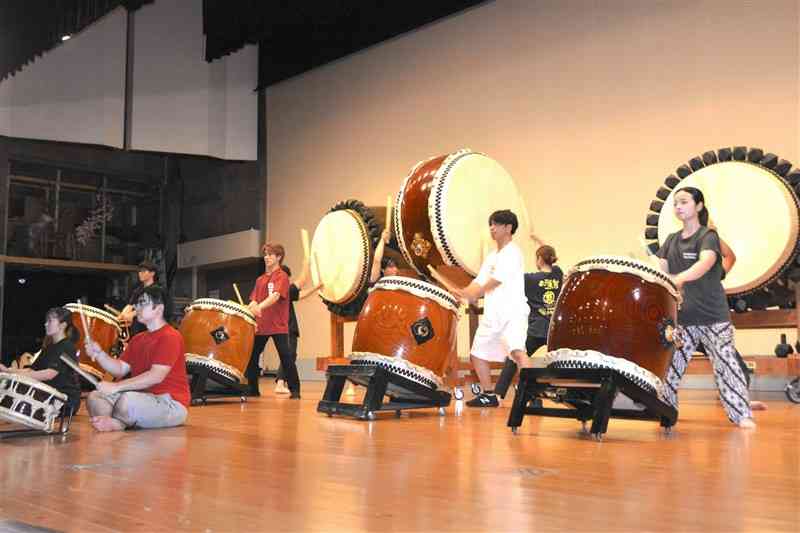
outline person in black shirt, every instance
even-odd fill
[[[78,411],[80,403],[80,388],[77,374],[65,363],[60,358],[61,354],[66,355],[78,363],[75,344],[79,338],[79,333],[72,323],[70,311],[62,306],[48,310],[45,316],[45,330],[46,334],[40,355],[33,362],[30,369],[10,369],[0,364],[0,372],[16,374],[41,381],[68,396],[67,406],[71,408],[73,414]]]
[[[131,336],[146,330],[146,327],[137,320],[134,306],[138,301],[142,295],[145,288],[156,284],[157,272],[157,268],[154,263],[146,260],[139,264],[138,276],[140,283],[133,290],[126,306],[117,317],[121,324],[129,327]],[[169,305],[165,304],[165,317],[169,316],[168,309]]]
[[[720,239],[716,231],[708,227],[709,214],[702,191],[692,187],[684,187],[674,192],[674,212],[684,227],[680,231],[670,234],[657,252],[658,262],[662,270],[672,275],[673,282],[682,292],[683,299],[678,314],[678,331],[683,342],[675,350],[663,390],[667,401],[677,409],[678,405],[677,393],[680,382],[698,343],[702,343],[712,363],[721,401],[729,419],[741,428],[750,429],[755,427],[745,377],[735,355],[734,333],[726,296],[721,281],[725,276]]]
[[[525,291],[530,311],[528,318],[528,326],[526,342],[526,351],[529,357],[540,347],[546,345],[550,319],[554,311],[556,300],[560,291],[563,279],[563,273],[560,267],[556,265],[557,258],[555,249],[551,246],[543,244],[539,238],[531,233],[531,240],[540,245],[536,252],[536,264],[538,272],[524,274]],[[517,371],[517,364],[508,357],[505,362],[494,391],[504,399],[511,382]]]

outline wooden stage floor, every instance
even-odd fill
[[[779,395],[759,396],[769,402],[769,411],[757,413],[758,429],[746,432],[729,424],[711,391],[683,391],[681,418],[672,435],[666,436],[654,422],[612,420],[604,442],[596,442],[581,433],[578,421],[528,417],[515,437],[505,425],[510,405],[496,409],[466,409],[457,417],[452,406],[442,418],[433,410],[419,410],[398,419],[388,414],[373,422],[328,417],[315,411],[324,384],[305,382],[302,401],[275,398],[267,381],[261,383],[268,395],[242,404],[230,401],[191,408],[187,427],[97,435],[89,425],[83,410],[67,437],[35,437],[0,441],[0,531],[37,531],[40,527],[60,531],[458,531],[554,531],[799,531],[800,525],[800,407]]]

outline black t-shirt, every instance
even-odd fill
[[[680,231],[669,235],[661,248],[657,251],[657,256],[668,261],[669,274],[676,275],[686,270],[697,262],[703,249],[716,252],[716,262],[701,278],[684,284],[682,293],[683,301],[678,314],[678,324],[686,326],[711,324],[730,321],[730,313],[724,289],[721,282],[724,277],[719,237],[715,231],[703,226],[687,239],[682,239]]]
[[[288,330],[289,334],[299,337],[300,336],[299,327],[294,308],[294,302],[299,300],[300,290],[294,283],[290,283],[289,288],[289,317]]]
[[[69,396],[69,402],[75,404],[80,402],[80,388],[77,374],[60,359],[60,355],[64,354],[71,358],[77,363],[78,359],[76,353],[76,349],[73,343],[67,339],[63,339],[57,343],[47,346],[30,367],[34,370],[41,370],[52,369],[57,371],[58,375],[51,380],[43,382],[50,386]]]
[[[551,316],[554,310],[557,297],[560,291],[563,279],[563,273],[559,266],[553,265],[551,272],[545,272],[525,273],[524,279],[525,292],[530,310],[527,336],[546,338]]]

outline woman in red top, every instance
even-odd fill
[[[266,272],[257,278],[255,286],[250,295],[249,308],[256,317],[257,325],[254,346],[246,372],[251,396],[259,396],[259,374],[258,359],[269,338],[272,337],[282,365],[290,392],[290,399],[300,399],[300,384],[296,365],[289,347],[289,276],[280,268],[286,253],[282,245],[266,243],[263,249]]]

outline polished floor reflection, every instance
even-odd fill
[[[37,437],[0,441],[0,525],[15,522],[62,531],[552,531],[799,531],[800,520],[800,407],[777,395],[760,397],[768,401],[769,411],[756,413],[758,428],[751,432],[731,426],[711,392],[684,391],[681,418],[672,435],[666,436],[655,423],[612,420],[605,440],[598,443],[581,433],[578,421],[528,417],[515,437],[505,425],[509,406],[488,410],[465,409],[458,417],[451,406],[444,417],[432,410],[418,410],[397,418],[388,413],[372,422],[327,417],[314,411],[324,385],[306,382],[301,402],[266,395],[243,404],[227,402],[191,408],[188,427],[96,435],[82,412],[67,437]]]

